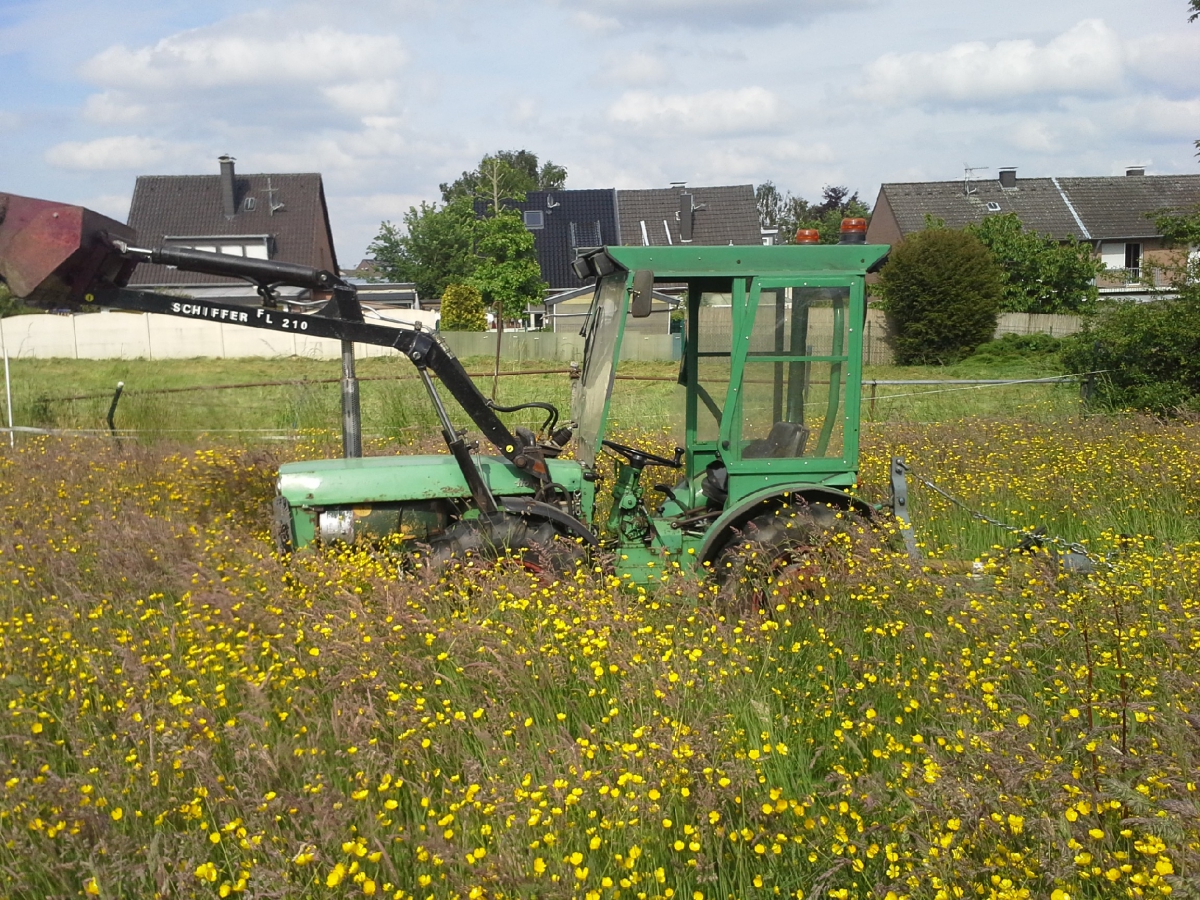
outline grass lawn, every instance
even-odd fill
[[[913,488],[920,537],[931,555],[980,560],[980,580],[920,567],[866,538],[838,576],[769,585],[764,602],[730,607],[703,582],[680,576],[639,592],[590,567],[552,582],[512,566],[431,571],[412,558],[350,548],[276,556],[267,527],[276,465],[335,450],[336,385],[168,395],[136,412],[137,387],[337,376],[334,364],[288,363],[15,363],[25,416],[42,396],[89,392],[122,378],[134,392],[119,413],[146,425],[145,441],[23,436],[0,457],[0,688],[5,712],[0,763],[0,894],[15,897],[555,898],[654,900],[726,898],[1079,898],[1193,896],[1200,890],[1200,549],[1197,423],[1078,415],[1070,388],[1029,388],[1008,402],[989,392],[884,414],[864,427],[863,492],[881,497],[892,452],[994,516],[1082,540],[1107,562],[1095,576],[1063,578],[1046,556],[1007,556],[1010,537],[975,523],[938,496]],[[667,444],[671,382],[621,382],[615,405],[622,431]],[[417,381],[363,385],[373,452],[392,450],[416,421],[402,419]],[[504,380],[502,400],[569,389],[564,375]],[[200,428],[265,423],[294,441],[196,436]],[[77,401],[69,424],[92,428],[106,402]],[[642,364],[634,373],[670,377],[673,366]],[[368,360],[363,375],[387,374],[384,364]]]

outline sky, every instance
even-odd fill
[[[999,167],[1016,166],[1020,177],[1123,174],[1129,165],[1145,165],[1149,174],[1200,173],[1193,142],[1200,137],[1200,22],[1187,23],[1187,0],[1006,0],[589,0],[343,0],[337,3],[248,0],[0,0],[0,191],[79,203],[124,220],[138,174],[215,174],[220,154],[235,156],[239,172],[321,172],[340,263],[347,268],[363,257],[382,220],[398,221],[413,204],[440,199],[438,188],[494,150],[525,148],[568,169],[567,188],[651,188],[683,180],[695,186],[773,182],[782,189],[815,200],[825,185],[847,185],[872,204],[882,182],[936,180],[995,177]]]

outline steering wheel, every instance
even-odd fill
[[[677,469],[682,467],[681,459],[685,451],[681,448],[676,448],[674,460],[670,460],[655,454],[633,448],[608,440],[603,440],[602,445],[625,457],[631,467],[639,470],[648,465],[658,465]]]

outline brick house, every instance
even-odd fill
[[[219,160],[219,175],[149,176],[137,177],[128,220],[142,246],[182,246],[237,256],[293,262],[339,272],[321,175],[316,173],[236,174],[234,158],[223,156]],[[139,265],[131,280],[131,286],[180,292],[196,298],[218,301],[258,303],[254,288],[245,281],[183,271],[162,266]],[[307,299],[307,290],[285,287],[278,289],[282,301]]]
[[[1166,282],[1161,268],[1177,262],[1183,250],[1171,247],[1154,226],[1155,215],[1164,210],[1184,211],[1200,206],[1200,175],[1146,175],[1143,168],[1130,168],[1124,177],[1061,177],[1017,179],[1015,169],[1002,169],[997,179],[882,184],[868,229],[867,241],[894,244],[924,228],[927,216],[943,220],[947,227],[958,228],[981,222],[988,215],[1016,213],[1025,227],[1064,241],[1070,237],[1089,244],[1110,270],[1096,282],[1102,294],[1140,298]]]

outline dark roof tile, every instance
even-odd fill
[[[1018,179],[1016,190],[1002,188],[997,180],[979,180],[969,182],[970,194],[964,181],[884,184],[881,189],[893,211],[902,234],[906,235],[924,229],[926,215],[943,220],[946,226],[956,229],[981,222],[989,214],[1016,213],[1026,227],[1062,240],[1071,236],[1082,239],[1085,235],[1059,190],[1049,178]]]
[[[697,245],[759,245],[762,239],[753,185],[728,186],[617,191],[622,246],[640,246],[647,242],[652,246],[681,243],[677,214],[680,210],[680,193],[692,193],[694,205],[706,207],[695,212],[692,244]],[[642,231],[643,221],[645,225],[645,242]]]
[[[1156,237],[1159,233],[1154,223],[1155,215],[1164,210],[1182,211],[1195,208],[1200,202],[1200,175],[1162,175],[1158,176],[1130,176],[1063,178],[1057,179],[1094,239]]]
[[[952,229],[978,223],[989,214],[1016,213],[1026,228],[1061,239],[1072,236],[1084,240],[1144,238],[1158,235],[1153,222],[1154,214],[1163,209],[1185,210],[1200,204],[1200,175],[1076,177],[1018,179],[1016,189],[1005,189],[994,179],[971,181],[969,195],[964,181],[883,184],[880,192],[892,209],[903,236],[924,229],[926,214],[941,219]]]
[[[617,227],[616,192],[612,189],[585,189],[527,193],[525,201],[505,202],[506,206],[520,210],[542,213],[542,227],[532,230],[543,279],[554,289],[578,288],[584,284],[576,275],[572,267],[577,248],[592,248],[621,242]],[[476,201],[475,206],[477,214],[482,215],[487,209],[487,203]]]

